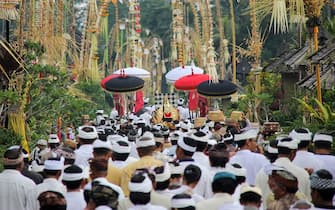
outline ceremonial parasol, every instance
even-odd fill
[[[129,76],[125,74],[120,74],[122,75],[110,75],[105,78],[101,81],[101,86],[106,90],[111,92],[122,93],[131,92],[139,90],[139,89],[143,88],[144,84],[144,80],[140,78],[132,76]]]
[[[129,68],[120,69],[112,73],[115,75],[121,75],[123,70],[125,72],[123,73],[129,76],[133,76],[141,78],[149,78],[151,75],[149,71],[139,68],[135,67],[134,67],[127,67]]]
[[[184,76],[178,79],[174,84],[175,88],[178,90],[183,90],[188,91],[195,90],[199,84],[210,79],[209,75],[205,74],[193,74],[193,73],[190,75]]]
[[[171,70],[165,75],[165,77],[167,81],[167,83],[173,83],[177,81],[179,79],[184,76],[191,75],[193,71],[194,74],[203,74],[204,72],[204,70],[198,67],[194,66],[181,66],[183,67],[178,67]]]
[[[218,82],[214,82],[210,80],[202,82],[198,85],[197,90],[200,95],[211,97],[221,97],[230,95],[236,92],[237,90],[237,86],[233,83],[227,80],[219,80]]]
[[[116,74],[113,74],[106,77],[101,81],[101,87],[110,92],[117,93],[123,93],[121,94],[115,94],[114,99],[118,98],[120,100],[117,104],[121,107],[118,111],[119,115],[123,115],[124,112],[127,113],[128,103],[125,93],[134,92],[144,87],[144,80],[140,78],[133,76],[129,76],[125,74],[123,71],[120,75]]]

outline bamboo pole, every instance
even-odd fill
[[[25,4],[25,0],[21,0],[20,12],[19,29],[19,52],[21,56],[23,52],[24,40],[24,33],[25,17],[24,19],[26,7]]]
[[[232,39],[232,69],[233,77],[232,81],[235,85],[237,83],[236,76],[236,37],[235,20],[234,7],[233,0],[229,0],[230,7],[231,21]]]
[[[219,41],[219,64],[220,78],[223,79],[225,78],[225,70],[226,72],[225,65],[224,48],[224,42],[223,44],[224,38],[224,29],[221,12],[220,1],[221,0],[215,0],[216,9],[216,13],[218,25],[219,35],[220,40]]]
[[[316,73],[317,89],[317,98],[320,103],[322,103],[322,99],[321,86],[321,71],[320,64],[316,64]],[[313,31],[314,47],[315,52],[319,51],[318,50],[318,26],[314,26]]]

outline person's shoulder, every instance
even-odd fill
[[[29,178],[22,175],[21,177],[20,175],[20,179],[22,186],[27,187],[33,187],[35,188],[37,186],[33,180]]]

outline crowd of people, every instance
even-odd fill
[[[335,158],[332,154],[333,136],[325,132],[311,133],[307,128],[297,128],[286,134],[281,134],[271,141],[259,141],[261,132],[246,121],[233,126],[225,122],[216,122],[208,120],[199,125],[187,119],[171,121],[167,124],[152,124],[150,120],[151,115],[147,113],[138,116],[131,114],[124,118],[120,118],[114,113],[107,117],[102,110],[98,110],[94,120],[90,121],[86,116],[82,124],[63,140],[57,134],[50,134],[47,139],[39,139],[35,148],[28,154],[21,146],[13,145],[6,150],[3,155],[4,170],[0,173],[0,210],[128,210],[162,210],[166,209],[177,210],[253,210],[262,209],[273,210],[308,209],[335,209]]]

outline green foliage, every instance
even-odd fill
[[[0,92],[0,104],[4,104],[4,103],[8,104],[12,104],[17,103],[20,101],[20,97],[17,93],[17,92],[10,90],[4,90]]]
[[[86,83],[80,83],[73,88],[73,84],[70,78],[71,73],[60,71],[59,67],[39,64],[31,64],[26,67],[30,75],[24,79],[33,78],[31,86],[28,93],[29,97],[28,102],[25,108],[28,135],[28,139],[36,140],[40,138],[46,138],[47,134],[54,132],[57,124],[57,120],[60,116],[62,119],[62,123],[64,127],[69,124],[73,124],[75,126],[79,126],[81,122],[81,116],[84,114],[93,114],[97,108],[103,108],[104,101],[104,93],[98,84]],[[41,49],[34,44],[30,44],[31,48],[27,50],[28,54],[25,58],[28,64],[30,58],[36,59],[35,49]],[[83,94],[75,94],[69,90],[69,87],[77,90],[73,92],[85,93]]]
[[[261,92],[258,94],[255,93],[255,84],[254,77],[250,76],[248,79],[248,85],[244,87],[245,91],[245,96],[236,104],[232,104],[233,109],[251,113],[257,114],[259,121],[263,122],[266,121],[274,121],[275,110],[271,110],[270,106],[274,103],[276,95],[280,86],[279,84],[280,78],[279,74],[265,73],[261,73],[262,83]],[[252,120],[256,120],[258,119],[250,119]],[[258,103],[258,107],[256,107],[257,105]]]
[[[322,103],[315,98],[309,101],[296,98],[297,102],[298,101],[300,105],[304,108],[305,112],[309,113],[309,116],[312,118],[311,123],[313,125],[317,128],[320,129],[331,130],[335,131],[335,111],[331,109],[331,108],[328,104],[324,103]]]

